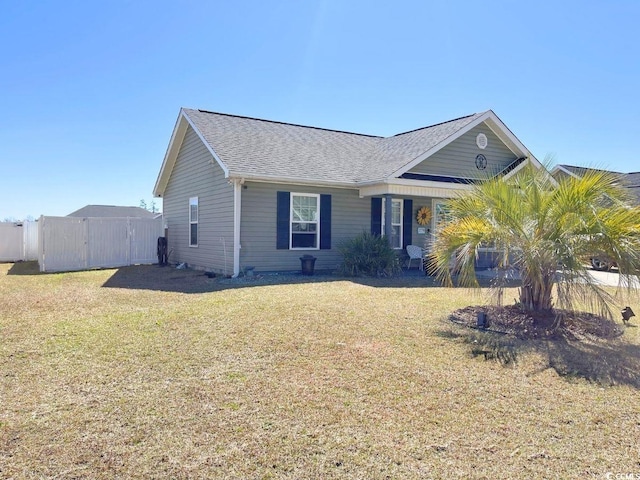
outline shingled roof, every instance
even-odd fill
[[[399,177],[407,170],[433,152],[483,121],[490,123],[502,135],[501,139],[524,157],[530,157],[530,153],[515,137],[491,110],[462,117],[388,137],[368,135],[200,110],[182,108],[181,112],[154,191],[160,196],[168,179],[186,128],[185,120],[197,133],[223,169],[227,177],[326,184],[345,186],[355,186],[384,181],[390,178]]]
[[[132,206],[121,206],[99,205],[87,205],[67,215],[67,216],[72,217],[120,217],[143,218],[154,218],[157,214],[151,212],[140,207]]]
[[[637,204],[640,205],[640,172],[633,172],[625,175],[623,181],[624,184],[632,193],[635,196]]]
[[[340,183],[357,183],[383,179],[435,146],[481,115],[476,114],[386,138],[381,137],[326,129],[198,110],[184,109],[185,113],[229,170],[230,175],[235,176],[252,174],[293,179],[317,180]]]

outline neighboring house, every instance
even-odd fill
[[[620,184],[629,189],[632,194],[632,206],[640,206],[640,172],[626,173],[607,171],[606,172],[619,176]],[[588,167],[584,167],[568,165],[556,165],[550,172],[556,180],[560,180],[565,177],[569,176],[579,178],[586,172],[594,169]],[[590,261],[593,268],[600,271],[607,271],[616,265],[609,256],[600,252],[593,252]]]
[[[338,245],[364,231],[387,236],[393,247],[401,250],[411,243],[422,246],[430,232],[435,234],[447,215],[443,201],[470,187],[472,183],[492,175],[511,176],[529,162],[542,169],[541,164],[491,110],[388,137],[373,136],[191,109],[181,109],[154,189],[154,196],[162,197],[172,262],[185,262],[194,267],[237,275],[249,265],[257,271],[292,271],[300,269],[302,255],[311,254],[317,258],[316,269],[333,269],[341,262]],[[432,211],[431,223],[424,226],[417,224],[416,213],[424,205]]]
[[[640,205],[640,172],[635,172],[631,173],[626,173],[623,179],[624,184],[633,194],[635,198],[637,205]]]
[[[626,173],[616,172],[604,170],[598,170],[603,171],[619,176],[620,184],[629,189],[635,200],[635,205],[640,205],[640,172]],[[569,165],[557,165],[552,168],[551,173],[556,180],[559,180],[566,176],[570,176],[578,178],[582,176],[585,172],[593,169],[589,167],[584,167]]]
[[[80,217],[84,218],[91,217],[119,217],[142,218],[155,218],[160,214],[156,213],[153,213],[141,207],[125,206],[88,205],[67,215],[70,217]]]

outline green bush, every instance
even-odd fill
[[[339,268],[340,273],[347,276],[393,276],[401,271],[400,261],[396,252],[389,244],[386,238],[366,232],[363,233],[354,238],[342,243],[338,248],[343,257],[343,261]]]

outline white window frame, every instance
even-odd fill
[[[320,194],[300,193],[291,191],[290,196],[289,232],[289,250],[320,250]],[[294,220],[293,209],[294,197],[309,197],[316,198],[317,212],[316,219],[313,221],[298,221]],[[293,223],[297,223],[316,224],[316,230],[315,234],[316,236],[315,243],[316,247],[293,247],[293,234],[302,234],[299,232],[293,232]],[[304,235],[312,235],[310,234],[301,233]]]
[[[400,223],[393,223],[393,218],[391,225],[393,227],[395,226],[399,227],[399,246],[392,246],[393,249],[398,250],[403,250],[403,228],[404,214],[403,210],[404,206],[404,200],[400,199],[392,198],[392,212],[393,210],[393,204],[396,203],[400,205]],[[382,200],[381,236],[385,236],[385,216],[386,202],[384,197]]]
[[[199,200],[197,196],[195,197],[189,197],[189,208],[188,212],[189,224],[188,236],[189,240],[189,247],[198,247],[199,239]],[[196,242],[194,245],[192,242],[192,227],[194,224],[196,227]],[[193,212],[192,207],[195,206],[195,220],[192,215]]]
[[[438,235],[440,229],[449,222],[451,221],[451,213],[449,212],[445,213],[445,217],[439,222],[439,210],[438,206],[442,205],[447,203],[447,201],[442,199],[432,199],[432,213],[433,211],[432,220],[432,231],[434,236]]]

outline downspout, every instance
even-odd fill
[[[233,242],[233,274],[232,278],[237,278],[240,273],[240,251],[241,247],[240,242],[241,206],[241,201],[242,183],[245,183],[240,179],[233,179],[234,193],[234,203]]]
[[[384,230],[383,234],[391,245],[392,227],[392,196],[389,194],[383,194],[383,201],[385,202],[384,221],[385,221]]]

